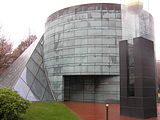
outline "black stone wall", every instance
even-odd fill
[[[155,117],[157,116],[156,99],[156,91],[155,66],[154,47],[153,42],[144,38],[140,37],[133,39],[133,45],[128,44],[127,40],[123,41],[120,41],[119,45],[120,49],[120,115],[125,116],[137,118],[148,118]],[[130,51],[129,51],[131,46],[133,47],[133,53],[132,51],[130,55]],[[132,62],[132,67],[131,65]],[[133,90],[135,91],[130,91]]]

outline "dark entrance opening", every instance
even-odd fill
[[[79,101],[84,102],[82,101],[89,102],[101,102],[103,103],[108,102],[113,103],[118,101],[119,99],[119,82],[117,78],[117,76],[95,75],[66,75],[68,76],[63,76],[64,78],[64,100],[67,101]]]

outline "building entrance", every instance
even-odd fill
[[[64,76],[64,100],[67,101],[73,101],[96,102],[103,102],[101,103],[110,102],[110,103],[117,102],[119,99],[119,87],[118,82],[116,78],[118,77],[114,76],[109,76],[91,75],[75,75],[73,76]]]

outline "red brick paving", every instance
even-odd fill
[[[75,102],[64,102],[64,104],[68,107],[74,112],[83,120],[105,120],[105,104],[95,103],[91,103]],[[109,119],[107,120],[144,120],[142,119],[137,119],[122,117],[120,115],[120,110],[119,112],[120,107],[119,104],[110,104],[109,106],[109,110],[108,114],[109,113],[108,117]],[[157,104],[157,109],[158,117],[156,118],[144,119],[147,120],[160,120],[160,104]]]

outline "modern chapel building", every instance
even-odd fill
[[[34,42],[11,66],[0,78],[0,84],[5,87],[14,89],[22,96],[27,99],[33,101],[46,101],[50,100],[65,101],[102,102],[109,102],[111,103],[119,101],[120,88],[119,57],[119,41],[124,40],[132,40],[133,38],[138,36],[146,38],[153,41],[154,40],[153,19],[151,15],[143,9],[143,4],[133,4],[128,7],[120,4],[104,3],[94,3],[92,4],[87,4],[74,6],[62,9],[50,15],[46,21],[45,32],[41,39]]]

